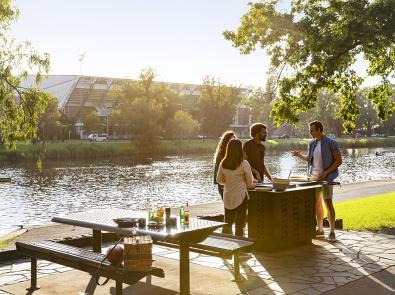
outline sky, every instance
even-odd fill
[[[220,79],[223,83],[246,86],[264,86],[269,66],[269,59],[261,48],[249,55],[240,55],[239,50],[223,38],[223,31],[236,29],[239,25],[241,16],[248,11],[247,0],[116,0],[112,1],[96,0],[15,0],[14,4],[20,11],[19,20],[12,25],[12,34],[19,41],[29,40],[38,52],[48,52],[51,57],[51,74],[68,75],[86,75],[137,79],[141,70],[150,67],[155,69],[159,81],[201,84],[203,76],[210,75]],[[289,1],[284,0],[280,3],[284,7],[289,6]],[[85,53],[85,59],[80,64],[79,55]]]

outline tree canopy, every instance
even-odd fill
[[[355,121],[359,115],[359,108],[356,101],[357,94],[365,78],[364,73],[357,73],[353,67],[358,58],[362,58],[368,62],[367,75],[380,77],[380,82],[369,90],[368,96],[381,120],[386,121],[395,109],[395,103],[392,97],[393,88],[390,82],[395,76],[395,0],[293,0],[289,11],[280,10],[277,0],[249,4],[249,11],[242,16],[240,26],[234,31],[224,31],[224,37],[233,43],[233,46],[239,48],[241,54],[250,54],[258,46],[266,50],[271,59],[270,73],[278,76],[278,99],[274,102],[272,114],[277,124],[298,122],[300,114],[313,108],[317,103],[319,90],[327,90],[340,96],[338,116],[343,119],[343,126],[346,132],[351,132],[355,127]]]
[[[22,79],[26,77],[30,69],[36,72],[36,82],[39,83],[42,73],[47,73],[49,69],[49,55],[45,54],[41,55],[32,48],[29,42],[19,44],[10,36],[9,31],[11,23],[17,19],[19,13],[17,9],[13,7],[10,0],[0,0],[0,134],[2,141],[10,145],[14,145],[18,141],[25,141],[33,139],[37,136],[38,123],[40,114],[44,111],[49,100],[50,96],[36,88],[25,89],[20,86]]]

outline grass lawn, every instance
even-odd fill
[[[11,239],[1,240],[0,241],[0,250],[1,250],[6,247],[13,242],[16,238],[9,238]]]
[[[344,219],[343,220],[344,229],[357,230],[372,230],[377,231],[384,228],[395,228],[395,192],[364,198],[335,203],[336,217]]]

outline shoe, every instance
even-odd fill
[[[331,242],[335,242],[336,240],[336,236],[334,232],[331,232],[328,237],[328,241]]]
[[[323,238],[324,236],[324,231],[316,230],[316,232],[315,237],[318,238]]]

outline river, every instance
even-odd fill
[[[106,161],[61,163],[55,162],[44,162],[41,172],[36,165],[28,164],[9,165],[1,167],[1,176],[12,177],[12,183],[0,183],[0,235],[15,229],[20,225],[33,225],[49,222],[52,216],[65,213],[84,211],[88,209],[112,207],[130,209],[140,209],[155,208],[161,206],[179,206],[183,204],[196,204],[221,200],[213,183],[212,166],[212,158],[204,155],[195,157],[170,157],[155,159],[146,159],[138,161],[124,160],[113,162]],[[372,180],[395,179],[395,149],[342,149],[343,161],[338,180],[343,183],[358,182]],[[285,152],[268,153],[266,163],[272,174],[278,177],[287,177],[292,168],[292,175],[304,175],[306,170],[305,164]],[[384,155],[377,156],[376,152],[385,151]]]

